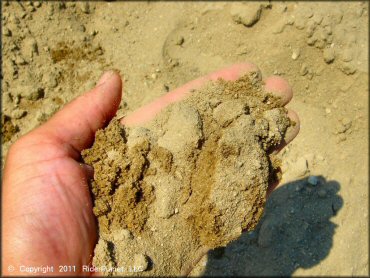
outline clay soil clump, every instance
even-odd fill
[[[293,124],[287,116],[287,110],[281,106],[279,99],[264,91],[258,75],[244,75],[235,82],[221,80],[210,82],[202,88],[193,92],[183,101],[169,105],[151,121],[139,126],[131,127],[121,126],[118,119],[114,119],[105,129],[97,132],[94,145],[83,152],[83,160],[94,168],[94,178],[91,185],[94,202],[94,212],[99,222],[99,241],[95,250],[94,265],[121,268],[121,272],[115,275],[177,275],[188,272],[189,268],[205,250],[223,246],[236,239],[246,230],[252,230],[260,219],[266,199],[268,184],[279,178],[279,161],[272,155],[272,150],[281,143],[288,128]]]

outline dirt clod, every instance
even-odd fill
[[[250,27],[254,25],[260,18],[262,11],[262,7],[261,3],[255,2],[257,3],[251,3],[247,6],[242,3],[233,3],[230,9],[230,12],[234,21],[237,23],[240,23],[248,27]]]
[[[195,92],[184,101],[171,105],[165,109],[153,120],[140,127],[122,127],[117,119],[112,121],[106,129],[97,132],[94,146],[82,152],[85,162],[93,166],[95,171],[92,189],[95,201],[94,212],[98,219],[100,237],[110,241],[115,251],[115,263],[122,265],[133,263],[148,275],[180,275],[186,262],[194,260],[198,250],[223,246],[240,236],[242,231],[253,229],[261,216],[266,198],[267,186],[272,177],[276,178],[279,164],[276,158],[266,153],[281,143],[288,128],[291,124],[286,109],[279,106],[279,99],[263,91],[261,85],[254,77],[246,75],[235,82],[219,80]],[[98,246],[95,255],[95,265],[107,265],[106,256],[102,259]],[[147,254],[153,261],[155,267],[148,269],[147,257],[142,254]],[[124,234],[133,234],[132,238]]]
[[[19,127],[13,124],[10,117],[5,115],[2,115],[2,125],[1,134],[3,142],[7,142],[11,139],[13,135],[19,131]]]

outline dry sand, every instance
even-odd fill
[[[236,62],[252,61],[261,68],[265,76],[275,74],[285,77],[294,88],[295,97],[289,106],[298,112],[301,120],[301,133],[281,154],[283,176],[282,185],[269,197],[262,219],[253,232],[244,234],[231,244],[211,252],[201,260],[192,274],[225,275],[368,275],[368,7],[365,2],[263,3],[190,2],[186,3],[163,2],[157,3],[115,2],[68,3],[47,2],[3,2],[2,4],[2,67],[2,104],[3,158],[12,142],[46,120],[66,103],[93,86],[104,69],[117,68],[124,74],[125,90],[119,113],[128,113],[192,79]]]

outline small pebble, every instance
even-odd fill
[[[310,18],[314,15],[312,10],[311,9],[307,9],[303,11],[305,16],[308,18]]]
[[[185,41],[183,36],[179,36],[176,40],[176,45],[177,45],[181,46],[184,42]]]
[[[26,40],[25,38],[22,48],[22,52],[23,56],[30,60],[33,58],[36,53],[37,56],[38,52],[38,46],[36,40],[32,38],[27,38]]]
[[[251,2],[247,4],[247,5],[243,3],[234,3],[231,5],[230,12],[234,21],[237,23],[240,23],[248,27],[250,27],[256,23],[260,18],[262,12],[262,8],[261,3],[255,2]]]
[[[283,5],[278,7],[278,11],[281,13],[285,13],[286,12],[288,8],[287,5],[283,4]]]
[[[326,26],[324,29],[327,35],[331,35],[332,33],[332,28],[330,26]]]
[[[319,194],[317,195],[321,198],[325,198],[327,194],[326,190],[322,189],[320,189],[317,194]]]
[[[342,133],[338,135],[337,140],[338,143],[342,142],[348,139],[347,138],[347,137],[345,133]]]
[[[104,54],[104,52],[102,48],[98,48],[95,53],[100,56]]]
[[[133,236],[130,231],[126,229],[123,229],[118,232],[114,233],[114,239],[118,241],[127,240],[132,240],[133,238]]]
[[[238,48],[236,52],[236,54],[240,56],[243,55],[247,54],[249,53],[249,49],[245,46],[242,46]]]
[[[295,19],[295,24],[294,22],[295,27],[299,30],[303,30],[305,28],[306,24],[306,19],[304,17],[300,16]]]
[[[304,186],[300,183],[295,187],[295,191],[297,192],[301,192],[304,188]]]
[[[357,69],[356,68],[354,64],[350,62],[343,62],[339,65],[339,69],[344,73],[347,75],[351,75],[355,73]]]
[[[300,70],[300,75],[303,76],[307,74],[308,72],[308,68],[306,64],[304,63],[303,63]]]
[[[29,100],[35,101],[44,97],[45,93],[43,88],[36,88],[38,89],[33,89],[29,91],[22,95],[24,96]]]
[[[352,123],[352,121],[348,118],[343,118],[342,120],[342,124],[348,129],[351,127]]]
[[[316,24],[320,25],[323,19],[323,16],[320,14],[316,13],[312,18],[312,19]]]
[[[3,30],[4,37],[5,36],[9,37],[13,34],[12,33],[9,28],[6,28],[6,26]]]
[[[310,37],[309,37],[306,42],[309,46],[312,46],[316,43],[317,39],[318,38]]]
[[[325,108],[325,110],[326,114],[330,114],[331,113],[331,109],[329,108]]]
[[[349,127],[350,129],[352,123],[349,119],[345,118],[343,123],[343,119],[340,125],[339,123],[336,129],[336,133],[339,134],[344,133],[349,130]]]
[[[300,49],[299,48],[294,50],[293,49],[292,58],[293,60],[297,60],[299,56],[301,53]]]
[[[313,176],[309,176],[307,180],[307,182],[311,185],[317,185],[319,181],[318,178],[319,177]]]
[[[304,157],[300,157],[296,162],[294,166],[296,174],[298,177],[303,176],[308,172],[308,165],[307,161]]]
[[[17,119],[23,118],[27,113],[27,111],[20,109],[16,109],[12,111],[11,116],[12,118]]]
[[[27,15],[26,11],[22,11],[24,12],[21,12],[20,16],[21,18],[25,18]]]
[[[17,105],[20,103],[21,97],[18,93],[14,98],[14,103]]]
[[[148,269],[149,263],[147,256],[146,256],[143,254],[135,254],[134,259],[134,261],[133,266],[137,268],[135,269],[139,272],[140,272],[144,271]]]
[[[88,89],[86,90],[90,90],[92,89],[96,86],[96,82],[92,80],[90,80],[86,82],[84,86],[86,86],[84,87]]]
[[[306,35],[308,38],[312,37],[316,28],[317,27],[313,24],[307,24]]]
[[[324,161],[326,159],[321,155],[317,155],[317,159],[321,161]]]
[[[353,53],[351,49],[347,48],[343,50],[340,57],[341,57],[341,60],[345,62],[349,62],[352,61],[353,57],[352,58]]]
[[[325,30],[327,29],[320,29],[319,33],[318,31],[318,36],[321,40],[326,41],[328,40],[329,35],[327,31]]]
[[[283,32],[285,28],[286,24],[284,22],[280,22],[274,25],[276,26],[274,27],[272,32],[274,33],[272,34],[279,34]]]
[[[294,17],[290,17],[286,19],[285,22],[286,25],[293,25],[295,21]]]
[[[324,16],[323,20],[320,25],[324,27],[330,26],[332,22],[330,16],[331,15],[327,15],[325,16]]]
[[[57,77],[53,74],[48,74],[44,75],[43,81],[45,82],[48,88],[52,89],[58,86],[58,82]]]
[[[27,64],[27,63],[23,57],[19,56],[17,56],[15,60],[15,63],[18,65],[23,65]]]
[[[317,39],[319,40],[316,40],[315,45],[316,48],[321,49],[325,49],[323,48],[327,45],[326,44],[325,40],[321,39]]]

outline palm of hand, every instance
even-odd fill
[[[14,158],[7,161],[7,166],[12,169],[12,164],[17,164],[16,168],[5,182],[12,184],[12,188],[8,187],[4,193],[5,206],[12,208],[6,211],[9,215],[4,220],[4,227],[8,227],[3,232],[4,238],[13,237],[17,239],[10,250],[3,250],[8,254],[15,252],[14,256],[27,259],[30,255],[30,251],[24,243],[29,242],[35,252],[43,250],[38,254],[49,261],[54,260],[48,265],[67,265],[76,266],[77,271],[81,269],[82,265],[88,265],[97,237],[95,220],[92,211],[92,205],[88,185],[89,169],[71,157],[73,150],[54,139],[50,139],[29,133],[27,140],[19,141],[17,146],[10,151],[9,157]],[[18,229],[19,225],[23,229]]]

